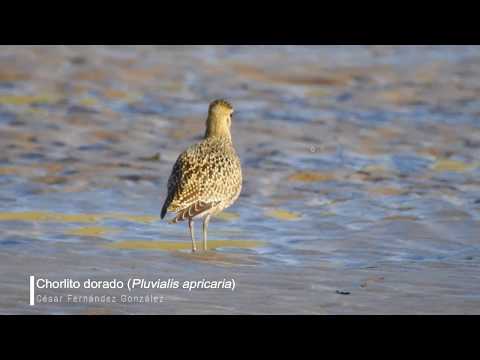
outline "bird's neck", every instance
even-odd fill
[[[207,118],[207,125],[205,135],[205,139],[212,138],[223,138],[229,141],[230,142],[232,141],[231,136],[230,129],[220,121],[216,121],[216,119],[211,118]]]

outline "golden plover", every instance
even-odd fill
[[[196,251],[194,232],[194,219],[203,219],[203,249],[207,251],[207,229],[210,218],[214,215],[233,204],[240,194],[242,185],[242,177],[240,160],[233,146],[230,129],[232,115],[234,111],[230,103],[224,100],[215,100],[209,106],[204,139],[200,142],[191,146],[180,154],[174,165],[168,181],[168,193],[161,212],[162,220],[168,211],[175,212],[175,216],[170,223],[188,220],[188,224],[192,242],[192,252]]]

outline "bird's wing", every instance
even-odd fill
[[[170,205],[174,199],[176,192],[177,188],[177,184],[181,183],[180,182],[181,176],[182,161],[182,157],[184,157],[184,153],[181,153],[177,159],[173,167],[167,183],[167,196],[162,208],[161,214],[161,218],[163,219],[168,210]]]
[[[193,205],[202,198],[203,187],[199,186],[202,181],[200,178],[201,174],[199,170],[202,162],[201,153],[198,149],[198,145],[195,145],[181,153],[177,159],[172,169],[167,185],[168,191],[167,197],[163,206],[161,216],[163,218],[167,211],[177,211],[186,209],[191,205]],[[199,203],[195,206],[197,210],[205,206]]]
[[[218,146],[212,149],[212,143],[200,143],[189,148],[180,155],[173,167],[168,183],[168,195],[162,210],[162,219],[167,211],[177,212],[174,222],[183,220],[187,217],[192,217],[200,214],[216,205],[227,198],[231,197],[229,182],[239,180],[237,177],[228,176],[235,172],[232,170],[239,165],[226,156],[224,146]]]

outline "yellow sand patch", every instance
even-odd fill
[[[82,227],[84,228],[79,228],[71,230],[67,232],[68,235],[85,236],[96,237],[104,235],[108,233],[114,233],[120,231],[117,229],[102,227]]]
[[[87,97],[88,98],[84,98],[79,101],[79,104],[86,107],[90,107],[94,106],[98,104],[98,102],[95,98]]]
[[[392,187],[375,187],[369,189],[369,192],[374,195],[392,196],[399,195],[405,193],[405,191],[401,189]]]
[[[58,102],[62,98],[58,95],[50,94],[44,94],[40,95],[31,95],[33,96],[25,95],[10,95],[0,96],[0,104],[7,105],[28,105],[40,103],[46,104],[50,104]]]
[[[309,97],[322,97],[331,95],[331,92],[324,88],[318,88],[313,90],[307,91],[306,95]]]
[[[182,242],[164,241],[123,241],[105,245],[109,248],[129,250],[157,250],[168,251],[187,250],[191,250],[191,242],[189,241]],[[208,249],[223,248],[252,248],[259,247],[265,244],[264,242],[252,240],[208,240]],[[197,241],[197,247],[201,248],[201,241]]]
[[[383,218],[383,220],[388,221],[415,221],[419,220],[419,218],[415,216],[411,216],[393,215],[395,216],[390,216]]]
[[[104,96],[110,99],[120,99],[125,98],[129,95],[126,92],[118,90],[112,89],[106,89],[103,93]]]
[[[103,215],[103,217],[113,219],[123,220],[142,223],[151,223],[160,219],[160,216],[140,215],[133,215],[117,213],[113,213],[111,214],[107,214]]]
[[[461,161],[452,160],[446,159],[440,159],[434,164],[432,168],[434,171],[443,172],[463,172],[471,169],[476,166],[472,164],[468,164]]]
[[[290,212],[285,210],[281,210],[277,209],[278,210],[273,210],[269,211],[266,215],[277,219],[284,220],[296,220],[300,218],[301,217],[298,213]]]
[[[57,176],[47,175],[49,176],[44,176],[36,177],[32,179],[34,182],[47,184],[50,185],[54,185],[63,184],[67,182],[69,180],[65,177]]]
[[[335,177],[332,173],[324,172],[302,171],[304,172],[300,172],[290,175],[288,178],[289,181],[314,182],[330,181],[335,179]]]
[[[231,212],[225,212],[225,211],[216,215],[215,217],[221,219],[221,220],[230,221],[238,219],[241,216],[237,213]]]
[[[14,167],[0,167],[0,175],[8,175],[15,174],[17,173],[17,169]]]
[[[94,223],[106,219],[117,219],[142,223],[150,223],[159,219],[159,217],[153,216],[143,215],[115,214],[116,213],[108,214],[67,214],[36,211],[29,212],[0,212],[0,221],[26,221],[49,222],[53,222]]]
[[[163,90],[167,91],[176,92],[181,91],[183,87],[181,83],[179,82],[166,82],[162,84],[160,84],[160,85]]]
[[[97,215],[77,214],[66,214],[43,212],[37,212],[34,211],[30,212],[4,212],[0,213],[0,221],[34,221],[57,222],[77,222],[86,223],[99,221],[101,217]]]
[[[88,223],[100,221],[101,217],[100,215],[86,214],[63,214],[53,213],[49,214],[45,213],[44,215],[48,215],[46,216],[49,217],[54,221],[67,222],[77,222]],[[42,216],[42,213],[39,213],[40,216]]]

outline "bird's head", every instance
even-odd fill
[[[220,99],[214,101],[210,103],[208,114],[206,128],[206,132],[205,137],[218,136],[226,136],[231,140],[230,130],[231,124],[232,115],[234,111],[233,107],[230,103],[225,100]]]

